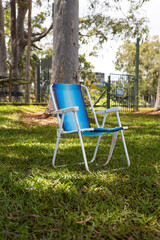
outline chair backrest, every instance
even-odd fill
[[[81,89],[81,85],[73,84],[54,83],[53,85],[52,83],[52,90],[53,90],[56,103],[58,109],[60,109],[77,106],[79,107],[79,109],[77,113],[78,118],[80,127],[82,129],[90,128],[90,125],[88,116],[84,100]],[[77,126],[75,118],[74,113],[70,112],[72,113],[66,113],[64,117],[64,121],[63,128],[65,131],[72,131],[77,130]]]

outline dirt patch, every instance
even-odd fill
[[[132,114],[139,115],[160,115],[160,111],[152,111],[154,110],[150,111],[139,112],[135,112]]]
[[[28,126],[37,125],[58,125],[58,123],[57,118],[52,116],[53,115],[47,115],[43,112],[45,111],[39,111],[35,113],[27,112],[21,112],[20,114],[22,118],[23,123]]]

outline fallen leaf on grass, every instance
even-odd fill
[[[92,219],[91,215],[90,217],[84,220],[76,222],[78,224],[84,224]]]

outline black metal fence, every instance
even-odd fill
[[[136,98],[138,95],[137,91],[136,93],[136,88],[135,83],[136,85],[136,80],[134,76],[133,75],[123,74],[117,74],[111,73],[109,77],[108,78],[108,86],[107,103],[107,107],[113,107],[120,106],[126,111],[134,111],[136,106]]]

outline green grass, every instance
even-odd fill
[[[26,111],[33,113],[46,108],[39,106],[6,106],[0,105],[0,239],[9,239],[13,240],[22,239],[27,240],[34,239],[68,239],[73,239],[77,240],[86,239],[104,239],[149,240],[160,239],[160,115],[137,115],[126,113],[121,113],[121,120],[124,126],[128,125],[130,129],[124,132],[130,158],[131,166],[127,167],[124,151],[121,139],[119,135],[113,156],[109,165],[103,168],[94,164],[89,165],[91,173],[87,173],[83,165],[71,165],[67,168],[55,169],[52,167],[51,162],[56,140],[56,132],[57,126],[53,125],[28,125],[24,123],[25,116],[23,112]],[[57,164],[63,163],[82,162],[82,155],[78,136],[65,136],[61,139],[57,159]],[[104,163],[106,159],[111,140],[111,135],[102,136],[100,150],[97,155],[97,161],[100,164]],[[84,137],[86,152],[88,159],[91,159],[94,148],[96,144],[96,138],[92,138]],[[107,117],[107,126],[116,126],[116,117],[112,114]]]

